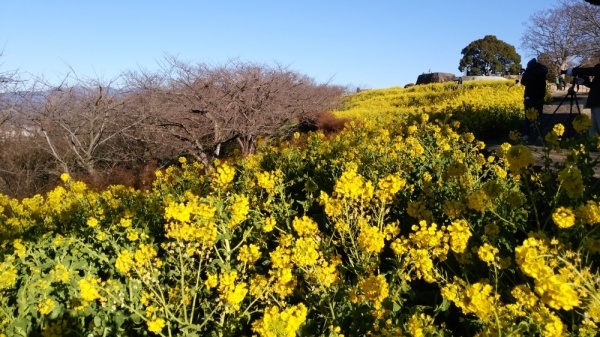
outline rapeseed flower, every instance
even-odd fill
[[[235,177],[235,168],[225,163],[217,167],[216,171],[213,175],[213,181],[216,185],[216,187],[220,188],[224,188],[228,186],[232,182]]]
[[[292,222],[292,226],[299,236],[303,237],[306,236],[313,236],[319,232],[318,226],[316,222],[310,218],[306,216],[302,216],[301,218],[295,217]]]
[[[374,192],[373,186],[371,182],[364,179],[361,175],[357,173],[358,165],[355,163],[349,163],[342,175],[335,184],[334,189],[334,195],[338,198],[345,198],[351,200],[357,200],[362,199],[366,201],[370,200]]]
[[[13,245],[15,253],[19,258],[23,258],[27,254],[27,250],[25,245],[23,244],[21,239],[16,239],[13,241]]]
[[[454,252],[459,253],[463,253],[466,249],[468,241],[472,234],[470,230],[469,226],[466,220],[462,219],[453,221],[447,228],[450,238],[450,247]]]
[[[381,252],[385,244],[384,240],[386,235],[380,231],[378,227],[372,226],[366,224],[361,227],[360,232],[357,239],[359,247],[364,251],[368,253],[376,254]]]
[[[561,206],[556,209],[552,215],[552,220],[558,227],[563,229],[573,227],[575,223],[576,218],[574,213],[570,207],[563,207]]]
[[[316,264],[320,256],[317,243],[314,238],[308,237],[301,237],[296,241],[294,246],[292,250],[291,261],[295,264],[300,267],[312,266]]]
[[[232,203],[230,207],[230,218],[228,224],[228,228],[234,229],[242,222],[247,218],[249,211],[250,206],[249,205],[249,200],[247,196],[243,195],[235,194],[232,198]]]
[[[369,277],[360,280],[358,286],[361,294],[360,298],[364,299],[362,300],[372,301],[375,308],[380,308],[383,302],[389,295],[389,289],[387,281],[383,275],[370,275]]]
[[[268,233],[272,231],[275,227],[276,226],[276,222],[275,218],[271,217],[269,217],[265,219],[265,222],[262,228],[262,231],[266,233]]]
[[[542,302],[546,304],[550,307],[556,309],[570,310],[576,307],[580,304],[578,293],[568,281],[567,277],[564,275],[550,275],[552,276],[541,278],[536,278],[534,291],[540,296]]]
[[[487,243],[485,243],[478,249],[477,253],[480,259],[481,260],[489,265],[493,265],[496,259],[496,255],[497,255],[499,251],[496,247],[492,246]]]
[[[54,300],[50,298],[45,298],[38,302],[37,309],[39,313],[43,316],[50,314],[53,310],[56,304]]]
[[[304,322],[305,322],[308,310],[304,304],[300,303],[300,304],[288,307],[282,310],[276,306],[272,306],[265,308],[263,317],[252,324],[252,330],[262,337],[295,337],[297,331]]]
[[[260,258],[261,254],[260,249],[257,245],[251,244],[247,245],[244,245],[240,248],[237,259],[241,262],[243,263],[252,264],[258,260]]]
[[[95,300],[101,298],[99,291],[99,279],[95,278],[89,275],[82,279],[77,282],[79,289],[81,299],[86,302],[90,302]]]
[[[523,145],[516,145],[509,148],[506,157],[509,166],[509,170],[514,172],[518,172],[522,170],[535,163],[533,156],[530,149]]]
[[[207,288],[211,289],[217,286],[218,284],[218,276],[209,272],[207,272],[207,277],[205,281],[204,280],[204,284]]]
[[[65,266],[61,264],[57,264],[51,271],[50,274],[53,279],[58,282],[65,283],[70,279],[70,274],[69,270]]]
[[[99,220],[94,217],[89,217],[86,222],[87,226],[91,228],[95,228],[98,224],[99,222],[97,221]]]
[[[557,179],[561,187],[565,190],[568,197],[572,199],[579,198],[582,194],[584,190],[583,178],[580,170],[576,167],[572,166],[568,166],[559,172]]]
[[[165,320],[162,318],[155,318],[155,319],[147,321],[148,331],[159,334],[162,331],[166,324]]]
[[[578,114],[573,120],[572,124],[573,128],[577,133],[582,134],[588,132],[589,128],[591,125],[591,121],[590,117],[586,114]]]
[[[467,198],[467,204],[469,208],[480,212],[484,212],[487,208],[492,206],[493,204],[491,199],[488,195],[484,189],[479,189],[469,194]]]
[[[279,169],[273,172],[255,172],[255,176],[257,180],[257,185],[265,190],[269,194],[274,194],[276,186],[282,183],[283,173]]]
[[[244,300],[245,297],[248,292],[247,285],[245,282],[241,282],[229,287],[227,292],[223,296],[228,307],[227,306],[226,312],[233,312],[238,311],[240,307],[240,303]]]
[[[406,180],[402,178],[397,174],[390,174],[385,177],[378,182],[378,188],[376,194],[379,199],[383,202],[388,202],[392,200],[396,194],[406,186]]]

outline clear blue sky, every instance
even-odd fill
[[[458,67],[462,49],[475,40],[490,34],[516,47],[524,65],[531,56],[520,48],[525,22],[533,13],[556,5],[557,0],[365,0],[329,1],[299,0],[295,1],[253,0],[170,1],[164,0],[106,0],[102,1],[70,0],[0,0],[0,49],[5,53],[0,60],[0,72],[15,69],[34,75],[42,75],[51,80],[58,80],[72,68],[82,77],[112,79],[124,70],[153,69],[165,54],[178,56],[182,60],[220,65],[231,59],[270,64],[279,63],[321,82],[331,79],[332,83],[367,88],[385,88],[415,82],[418,75],[427,71],[459,74]]]

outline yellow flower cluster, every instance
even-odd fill
[[[14,265],[10,262],[13,262],[9,260],[0,264],[0,291],[11,287],[15,285],[17,278],[17,271]]]
[[[409,234],[409,240],[418,248],[425,249],[431,252],[434,257],[438,257],[441,261],[445,260],[449,247],[448,243],[449,239],[446,230],[444,226],[438,229],[438,225],[434,223],[428,225],[426,221],[420,221],[418,225],[413,225],[412,229],[414,233]]]
[[[310,275],[314,280],[316,285],[321,288],[328,288],[338,282],[339,278],[339,273],[338,268],[342,263],[341,258],[334,258],[328,262],[324,259],[320,260]]]
[[[265,190],[269,194],[274,194],[275,190],[278,185],[282,184],[283,180],[283,173],[279,169],[272,172],[255,172],[255,176],[257,180],[257,185]]]
[[[84,306],[86,302],[91,302],[102,297],[99,292],[99,279],[95,278],[91,276],[86,276],[85,278],[81,279],[77,282],[79,289],[80,294],[80,298],[84,301]]]
[[[282,236],[280,239],[279,245],[269,254],[273,269],[269,272],[274,282],[272,286],[272,291],[282,297],[286,297],[292,293],[298,281],[294,277],[292,271],[293,266],[291,257],[292,251],[291,247],[293,244],[294,238],[290,236]]]
[[[494,265],[496,260],[496,257],[499,252],[498,248],[495,247],[488,244],[489,243],[485,243],[478,249],[477,253],[480,259],[481,260],[485,262],[489,265]]]
[[[232,271],[230,272],[225,272],[221,274],[219,282],[218,289],[221,298],[225,301],[226,305],[226,312],[234,312],[239,310],[241,302],[243,301],[248,291],[246,282],[236,282],[238,275],[236,271]]]
[[[434,325],[434,321],[433,317],[423,313],[415,314],[410,317],[407,323],[408,332],[410,333],[411,337],[423,337],[428,336],[432,329]]]
[[[370,301],[373,305],[374,309],[378,309],[381,308],[382,304],[389,296],[389,287],[384,275],[370,275],[369,277],[360,279],[357,288],[353,289],[349,294],[351,303],[360,303],[364,301]]]
[[[212,182],[217,186],[214,187],[220,188],[224,188],[228,187],[233,180],[235,176],[236,172],[235,173],[235,168],[231,166],[226,163],[224,163],[217,167],[214,173],[212,178]]]
[[[581,221],[584,224],[590,225],[594,225],[600,223],[600,207],[596,201],[592,200],[588,200],[585,204],[578,206],[575,210],[575,214],[577,219]]]
[[[555,224],[560,228],[569,228],[575,225],[576,218],[574,213],[570,207],[563,207],[561,206],[556,209],[552,215],[552,219]]]
[[[24,258],[27,253],[27,250],[21,239],[16,239],[13,241],[13,245],[15,254],[16,255],[20,258]]]
[[[374,192],[374,188],[371,182],[364,179],[357,171],[358,166],[354,163],[349,163],[342,175],[337,181],[334,187],[334,196],[340,198],[345,198],[351,200],[359,200],[361,199],[367,201],[371,199]]]
[[[591,125],[591,121],[590,117],[586,114],[579,114],[573,119],[572,124],[573,128],[577,133],[582,134],[587,133]]]
[[[257,245],[251,244],[247,245],[243,245],[240,249],[237,258],[240,262],[248,264],[252,264],[258,260],[260,258],[261,254],[260,249]]]
[[[68,269],[68,268],[61,264],[57,264],[50,272],[51,276],[55,281],[65,283],[70,279],[70,273]]]
[[[211,246],[216,239],[218,234],[217,226],[214,222],[214,218],[217,208],[211,204],[211,201],[207,198],[201,199],[193,194],[186,194],[187,202],[169,202],[165,208],[164,215],[165,220],[169,221],[165,226],[166,236],[174,240],[187,242],[192,241],[201,243],[205,247]],[[245,202],[242,200],[239,205],[241,205],[236,211],[239,216],[245,211]]]
[[[385,177],[378,182],[377,187],[376,195],[382,202],[386,203],[392,201],[395,195],[406,186],[406,180],[399,176],[399,174],[390,174]]]
[[[516,262],[524,273],[535,279],[535,292],[541,296],[542,302],[555,309],[560,309],[569,310],[579,305],[580,301],[578,293],[573,287],[571,277],[568,273],[563,273],[555,274],[552,266],[558,263],[546,260],[546,256],[550,256],[551,250],[543,240],[530,237],[523,242],[523,244],[515,249]]]
[[[468,208],[481,212],[483,212],[489,207],[493,206],[492,200],[487,194],[484,189],[478,189],[468,195],[467,202]]]
[[[486,283],[480,282],[464,285],[463,281],[456,278],[454,283],[447,284],[442,288],[441,293],[446,300],[451,301],[465,313],[470,313],[474,314],[482,321],[486,323],[490,322],[494,316],[494,310],[500,306],[499,300],[500,296],[498,294],[494,294],[492,286]]]
[[[249,211],[249,201],[248,197],[244,195],[234,194],[232,197],[232,202],[230,206],[230,219],[228,224],[229,228],[234,229],[243,221],[247,218]]]
[[[148,320],[147,323],[148,331],[159,334],[163,329],[166,324],[165,320],[162,318],[156,318],[152,320]]]
[[[307,307],[301,303],[300,304],[288,307],[287,307],[282,310],[277,306],[270,306],[265,309],[263,317],[252,324],[252,330],[262,337],[295,337],[297,331],[304,322],[305,322],[307,314]]]
[[[506,154],[506,159],[508,163],[510,171],[518,173],[523,169],[527,168],[535,163],[531,150],[527,147],[523,145],[516,145],[514,146],[510,146]]]
[[[560,184],[562,188],[564,188],[568,197],[573,199],[581,197],[584,190],[584,186],[581,171],[576,167],[572,166],[568,166],[559,172],[557,180]]]
[[[528,120],[531,121],[536,121],[538,118],[538,111],[534,108],[530,108],[525,111],[525,115]]]
[[[371,226],[367,224],[363,224],[360,229],[357,239],[358,244],[361,249],[367,253],[376,254],[381,252],[385,244],[384,240],[386,235],[375,226]]]
[[[38,302],[37,309],[40,314],[44,316],[50,314],[53,310],[55,306],[55,301],[50,298],[45,298]]]
[[[562,124],[558,123],[559,124],[555,124],[555,125],[551,131],[546,134],[545,139],[548,143],[555,145],[557,145],[560,137],[564,134],[565,128]]]
[[[315,235],[319,233],[318,225],[314,220],[306,216],[302,216],[301,218],[295,217],[292,222],[292,226],[298,235],[302,237]]]
[[[452,222],[452,224],[447,227],[450,237],[450,248],[456,253],[463,253],[467,247],[468,241],[472,234],[470,230],[469,226],[466,220],[460,219]]]
[[[311,237],[301,237],[295,241],[291,256],[291,261],[299,267],[303,267],[312,266],[316,264],[320,256],[318,249],[318,245],[315,239]]]
[[[121,273],[127,275],[134,270],[139,275],[144,275],[154,268],[162,266],[162,261],[157,258],[157,252],[152,245],[146,244],[140,244],[138,249],[133,254],[127,249],[123,250],[119,253],[115,262],[115,268]]]
[[[452,234],[448,232],[445,225],[438,229],[437,224],[433,223],[429,226],[426,221],[420,221],[418,225],[413,225],[411,229],[415,232],[409,234],[408,238],[403,236],[395,240],[391,243],[390,247],[402,264],[403,268],[408,271],[414,270],[416,279],[422,279],[428,283],[432,283],[436,281],[436,271],[434,267],[434,258],[440,261],[445,261],[451,244],[455,245],[458,250],[463,243],[459,241],[467,238],[461,222],[453,223],[454,243],[451,243]]]

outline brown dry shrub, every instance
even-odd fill
[[[95,177],[92,177],[88,175],[76,176],[73,178],[85,182],[91,189],[98,190],[103,190],[112,185],[121,185],[134,188],[143,191],[147,191],[151,189],[153,183],[156,178],[155,172],[158,170],[158,165],[156,160],[152,160],[142,165],[136,167],[118,166],[108,169],[100,175]]]
[[[330,111],[325,111],[315,116],[317,117],[316,124],[317,129],[321,131],[326,135],[334,135],[338,133],[343,130],[345,124],[351,121],[351,119],[345,118],[341,118],[337,117]]]

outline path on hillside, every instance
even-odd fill
[[[560,91],[554,89],[552,93],[554,103],[544,106],[544,113],[541,117],[540,121],[542,134],[544,135],[551,130],[554,125],[561,122],[566,128],[570,123],[570,118],[574,118],[579,113],[590,115],[590,109],[584,109],[589,89],[581,85],[579,90],[573,96],[569,95],[567,90]],[[495,151],[505,142],[513,143],[507,137],[486,141],[486,149],[489,151]],[[543,157],[543,147],[536,144],[527,145],[531,150],[538,165],[542,165]],[[550,156],[553,160],[560,161],[566,159],[567,151],[560,153],[552,152]],[[595,177],[600,178],[600,167],[595,167]],[[592,152],[591,155],[596,158],[600,157],[600,152]],[[573,103],[571,106],[571,98],[573,98]],[[579,103],[579,109],[576,107]],[[568,134],[566,130],[564,135]],[[572,131],[573,136],[576,133]]]

